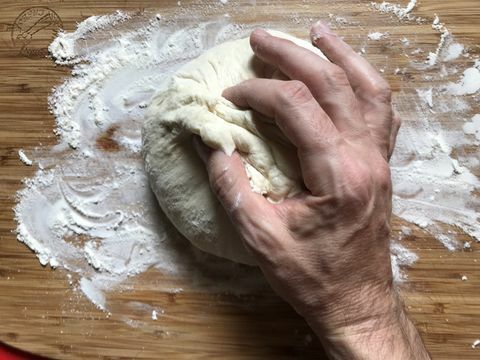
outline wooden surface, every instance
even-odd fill
[[[179,294],[159,292],[155,285],[166,280],[153,271],[129,281],[135,292],[127,290],[111,295],[112,315],[107,316],[70,288],[64,271],[41,267],[33,253],[15,239],[13,218],[14,194],[21,186],[21,178],[32,175],[34,169],[23,165],[19,160],[17,152],[19,148],[29,149],[39,144],[52,145],[57,141],[52,133],[54,121],[47,109],[47,96],[53,86],[59,83],[69,70],[55,66],[45,56],[45,49],[53,35],[47,32],[38,32],[26,48],[21,49],[22,44],[11,40],[16,28],[13,24],[22,21],[21,13],[34,6],[43,6],[55,11],[64,29],[72,30],[77,22],[89,16],[113,11],[117,9],[134,10],[152,9],[167,12],[178,8],[177,1],[47,1],[3,0],[0,14],[0,340],[20,348],[56,358],[143,358],[147,359],[200,358],[245,359],[322,358],[322,350],[315,338],[310,342],[308,327],[292,310],[271,292],[247,296],[202,293],[187,289]],[[470,344],[480,336],[480,246],[473,243],[473,251],[450,253],[431,237],[417,229],[404,242],[420,256],[418,263],[408,271],[409,281],[401,287],[407,308],[435,359],[480,359],[480,349],[474,350]],[[257,21],[288,13],[326,18],[329,12],[365,22],[371,25],[371,30],[391,31],[392,36],[414,37],[420,46],[433,49],[438,42],[438,34],[432,31],[429,24],[415,25],[386,21],[387,17],[375,14],[368,7],[369,1],[319,1],[313,5],[300,1],[273,2],[264,6],[258,0],[254,12],[250,0],[240,7],[247,10],[243,17],[254,16]],[[480,34],[480,8],[478,0],[447,1],[421,0],[416,14],[432,19],[433,13],[438,13],[461,42],[468,45],[472,54],[479,54]],[[155,322],[134,306],[139,300],[152,306],[165,309],[166,313]],[[374,62],[389,52],[388,48],[380,48],[366,56]],[[348,26],[338,31],[353,42],[357,41]],[[394,90],[400,90],[399,78],[388,76]],[[122,316],[127,310],[135,320],[127,325]],[[394,231],[404,223],[394,219]],[[411,89],[415,87],[416,75],[412,73]],[[188,9],[189,1],[182,1],[182,8]],[[468,275],[468,281],[460,281],[462,275]],[[398,58],[390,60],[399,63],[406,60]],[[220,8],[219,2],[213,1],[215,7]]]

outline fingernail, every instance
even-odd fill
[[[268,37],[270,34],[268,32],[261,28],[257,28],[252,32],[251,36],[252,36],[263,39],[264,38]]]
[[[320,20],[319,20],[312,26],[311,30],[310,35],[313,41],[315,41],[320,38],[327,34],[333,34],[333,33],[330,28],[327,24]]]
[[[251,34],[250,39],[250,43],[252,48],[255,53],[257,53],[261,47],[261,44],[270,34],[264,30],[260,28],[256,28]]]

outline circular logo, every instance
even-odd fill
[[[63,24],[57,13],[51,9],[46,7],[37,6],[26,9],[16,18],[13,24],[11,34],[12,41],[15,47],[20,48],[20,54],[29,57],[45,57],[48,53],[48,46],[52,39],[56,34],[59,28],[63,28]]]

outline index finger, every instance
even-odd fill
[[[339,67],[318,54],[285,38],[274,36],[261,29],[256,29],[250,36],[251,46],[256,56],[266,63],[276,67],[289,78],[303,82],[310,90],[313,96],[328,115],[340,132],[359,133],[367,131],[366,126],[360,114],[355,96],[344,71]]]
[[[373,140],[385,156],[389,153],[392,141],[392,135],[395,131],[393,122],[393,115],[391,103],[391,94],[388,82],[384,80],[377,70],[363,57],[357,53],[337,35],[333,33],[327,25],[321,22],[318,22],[312,26],[311,33],[311,37],[313,44],[320,48],[331,61],[341,67],[345,72],[359,102],[364,119],[370,131]]]
[[[292,143],[300,150],[312,152],[316,151],[324,145],[339,137],[338,131],[325,113],[314,99],[306,85],[298,81],[285,81],[269,79],[255,78],[243,82],[224,91],[223,96],[238,106],[251,108],[268,117],[274,119],[277,125],[288,139]]]
[[[385,96],[388,92],[389,85],[372,65],[363,57],[356,52],[338,36],[332,32],[327,25],[319,21],[313,25],[310,34],[313,44],[317,46],[332,62],[340,66],[346,73],[350,83],[357,95],[361,95],[366,99],[373,99],[383,102],[390,102],[389,96]]]

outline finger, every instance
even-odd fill
[[[223,151],[211,149],[205,145],[199,137],[195,135],[194,140],[195,149],[206,166],[208,172],[211,187],[214,192],[239,232],[246,247],[256,258],[260,264],[270,262],[272,249],[282,247],[282,241],[276,236],[282,227],[276,220],[274,205],[270,203],[262,196],[252,191],[249,182],[243,163],[239,155],[235,153],[230,156],[226,155]]]
[[[343,142],[342,137],[327,115],[321,108],[305,85],[298,81],[285,81],[266,79],[251,79],[224,91],[223,95],[232,102],[241,107],[249,107],[268,117],[273,118],[288,140],[297,147],[297,153],[305,186],[315,195],[324,195],[331,186],[331,179],[327,173],[333,159],[336,155],[336,151]]]
[[[351,85],[360,104],[364,118],[374,138],[378,139],[377,144],[385,154],[390,148],[389,142],[391,130],[392,117],[391,110],[391,94],[389,84],[367,60],[357,53],[339,37],[331,31],[327,25],[320,21],[313,25],[310,34],[313,44],[319,48],[331,61],[339,66],[344,70]]]
[[[245,226],[253,221],[253,219],[262,217],[261,213],[264,207],[269,205],[266,201],[264,197],[252,191],[250,185],[242,160],[236,152],[230,156],[219,150],[214,150],[205,145],[198,136],[194,136],[194,143],[195,149],[206,166],[209,178],[211,188],[230,217],[241,226]]]
[[[389,147],[388,154],[388,160],[390,160],[395,148],[398,132],[401,126],[401,119],[398,113],[394,112],[392,124],[392,129],[390,135]]]
[[[276,67],[291,79],[303,82],[310,90],[313,96],[324,110],[330,117],[336,126],[341,132],[346,131],[353,132],[364,131],[366,127],[359,113],[355,97],[344,71],[336,65],[329,62],[311,51],[299,46],[288,40],[272,36],[260,28],[251,33],[250,41],[252,49],[259,58],[265,62]]]
[[[284,81],[258,78],[247,80],[236,86],[226,89],[223,93],[224,97],[241,107],[249,107],[270,118],[274,119],[277,125],[288,139],[292,143],[300,150],[308,152],[321,151],[322,147],[326,146],[340,137],[338,131],[304,84],[298,81]]]

